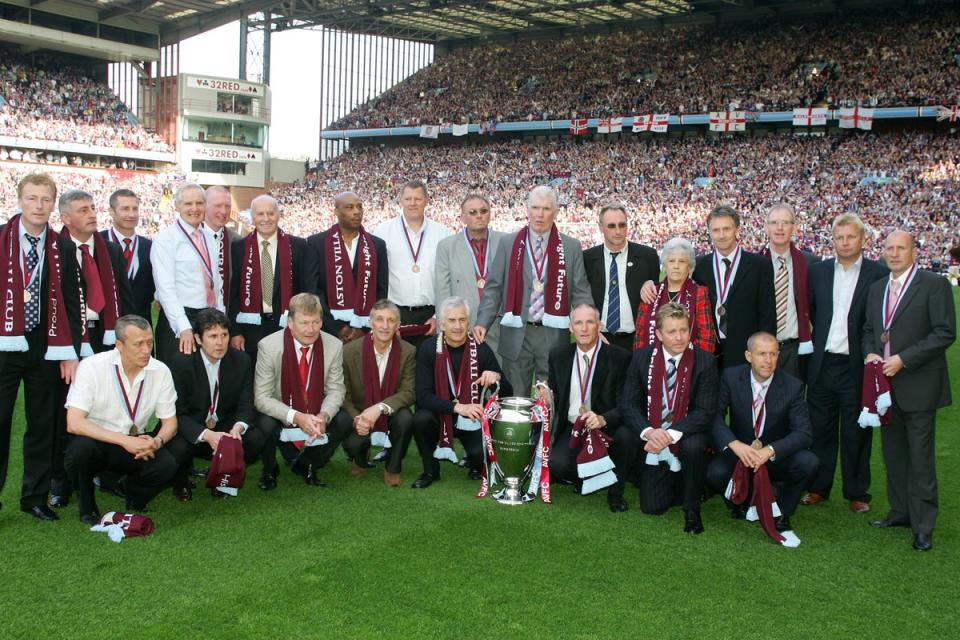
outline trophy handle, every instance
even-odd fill
[[[487,399],[492,396],[498,395],[500,388],[499,381],[493,383],[492,388],[492,392],[490,386],[484,387],[481,392],[481,404],[486,404]]]
[[[554,394],[546,382],[547,381],[537,380],[533,388],[538,391],[541,389],[544,391],[545,398],[545,402],[550,413],[550,415],[554,415]]]

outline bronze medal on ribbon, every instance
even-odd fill
[[[664,419],[664,423],[665,422],[672,424],[674,419],[674,414],[672,411],[668,413]]]
[[[751,447],[758,450],[763,448],[764,446],[761,440],[760,439],[756,439],[751,443]]]
[[[581,416],[587,413],[587,408],[586,406],[582,404],[579,408],[578,412]]]
[[[132,436],[137,436],[138,434],[138,428],[135,424],[130,427],[129,431],[129,435]]]
[[[483,277],[477,279],[476,284],[477,288],[482,289],[485,287],[486,281]]]
[[[544,287],[544,283],[538,280],[533,282],[533,289],[538,293],[543,291]]]
[[[883,331],[881,334],[880,339],[881,343],[885,345],[886,344],[888,343],[890,338],[889,331]]]
[[[412,269],[411,267],[412,272],[417,273],[421,272],[420,271],[420,266],[417,264],[413,264]]]
[[[214,418],[210,417],[208,417],[205,424],[207,429],[212,431],[215,429],[217,422]]]
[[[726,310],[725,305],[721,304],[717,306],[717,315],[722,318],[726,315]]]

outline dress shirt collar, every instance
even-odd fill
[[[23,223],[22,217],[19,224],[21,243],[24,251],[28,251],[30,247],[26,239],[26,235],[30,235]],[[45,240],[47,227],[45,226],[39,236],[33,236],[38,237],[42,240],[38,243],[38,250],[42,250]]]
[[[616,252],[618,254],[618,258],[622,257],[626,257],[627,250],[628,248],[628,244],[624,244],[624,246]],[[604,253],[608,258],[612,256],[614,252],[604,243]]]
[[[213,362],[201,348],[200,350],[201,356],[205,365],[208,370],[212,368],[215,372],[218,368],[223,359]]]
[[[308,359],[312,357],[313,344],[309,345],[305,345],[301,343],[295,338],[293,338],[294,345],[296,350],[295,355],[299,361],[301,352],[301,348],[306,346],[308,348],[307,355]],[[317,341],[323,339],[318,335]]]
[[[734,255],[735,255],[740,247],[738,242],[730,251],[729,253],[725,254],[714,245],[714,249],[717,254],[721,260],[725,258],[732,260]]]
[[[264,240],[268,243],[270,249],[273,250],[277,246],[278,240],[278,233],[274,233],[270,238],[266,238],[258,232],[257,235],[257,241],[258,247],[262,250]]]
[[[129,235],[125,235],[119,228],[113,227],[112,230],[113,235],[122,243],[123,239],[128,239],[132,242],[136,236],[136,232]]]
[[[76,244],[78,249],[79,249],[81,245],[86,245],[88,248],[92,257],[94,255],[95,245],[93,235],[92,235],[85,241],[81,241],[71,234],[70,239]]]
[[[675,366],[679,366],[679,361],[683,355],[681,351],[681,354],[671,355],[668,350],[664,347],[662,350],[664,361],[665,366],[669,365],[669,361],[674,360]]]
[[[849,267],[844,268],[838,259],[835,260],[835,270],[847,273],[851,271],[859,271],[862,265],[863,257],[861,252],[856,261]]]
[[[779,258],[783,258],[790,268],[792,261],[792,256],[789,245],[784,253],[780,253],[775,250],[771,243],[769,246],[771,257]]]
[[[906,279],[908,275],[911,271],[913,265],[909,265],[898,277],[894,277],[892,271],[890,274],[889,279],[890,281],[897,280],[902,287],[906,283]]]
[[[178,221],[183,224],[188,233],[192,232],[194,230],[199,229],[205,225],[202,222],[198,225],[193,225],[183,218],[183,216],[178,216]]]
[[[766,381],[762,382],[756,379],[755,375],[751,368],[750,378],[751,376],[751,382],[754,392],[764,389],[764,390],[769,387],[776,373],[772,374]]]

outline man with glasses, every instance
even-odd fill
[[[632,352],[636,312],[641,300],[641,289],[646,281],[658,282],[660,272],[659,259],[655,249],[628,241],[628,221],[625,204],[615,201],[606,204],[600,209],[599,226],[604,240],[603,244],[585,250],[583,254],[584,266],[595,305],[600,310],[604,336],[606,341]]]
[[[468,194],[462,202],[461,211],[462,231],[444,239],[437,245],[437,251],[434,287],[438,303],[452,296],[458,296],[468,301],[471,310],[470,325],[475,326],[477,312],[501,238],[505,233],[490,229],[491,211],[489,200],[484,195]],[[495,323],[487,334],[485,339],[496,356],[499,340],[499,325]]]
[[[793,242],[796,226],[796,215],[792,206],[785,203],[776,203],[768,210],[766,228],[769,243],[760,253],[772,262],[776,314],[776,334],[780,351],[778,367],[796,377],[803,377],[800,356],[813,353],[808,286],[808,266],[818,261],[814,253],[798,249]]]

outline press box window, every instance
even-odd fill
[[[191,165],[192,172],[199,173],[209,173],[229,175],[245,175],[245,163],[209,160],[193,159]]]

